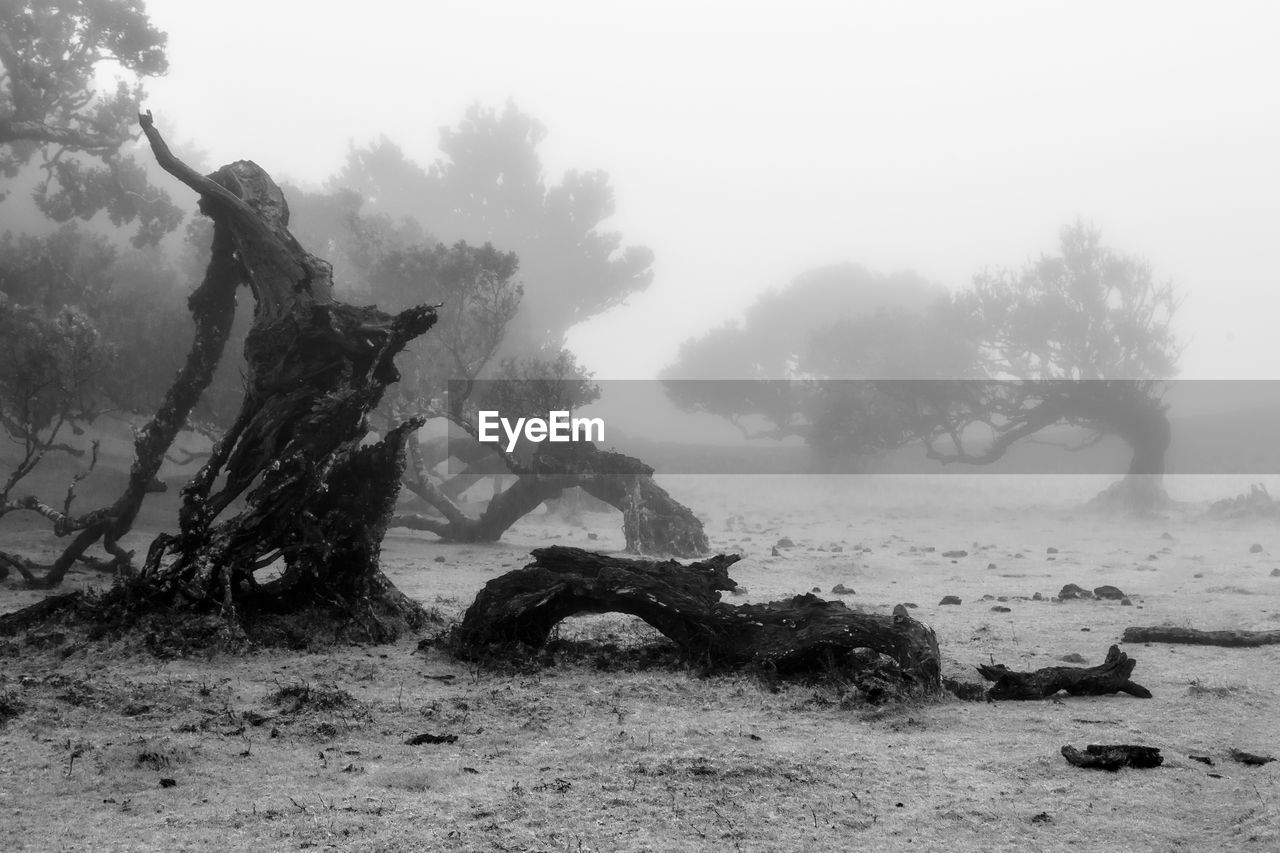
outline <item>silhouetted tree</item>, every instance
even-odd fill
[[[1061,229],[1059,254],[1046,255],[1018,270],[997,269],[977,276],[971,289],[957,297],[958,321],[981,341],[980,364],[987,382],[941,383],[924,390],[901,386],[894,392],[917,402],[931,459],[985,465],[1000,459],[1012,445],[1050,426],[1065,424],[1089,429],[1090,435],[1078,446],[1089,447],[1108,435],[1118,436],[1134,450],[1128,473],[1107,495],[1137,509],[1147,509],[1165,499],[1162,480],[1172,432],[1161,397],[1165,380],[1173,378],[1180,349],[1170,325],[1179,303],[1172,285],[1156,281],[1149,263],[1102,245],[1099,230],[1079,222]],[[974,427],[980,427],[987,438],[972,450]]]
[[[614,213],[614,195],[605,172],[569,170],[557,185],[548,183],[538,152],[547,130],[509,102],[501,112],[473,105],[457,128],[441,128],[439,147],[442,155],[427,170],[408,159],[399,147],[385,139],[351,153],[346,166],[330,183],[335,188],[351,188],[366,199],[372,211],[414,219],[426,232],[447,245],[462,240],[474,245],[488,243],[518,256],[526,299],[507,331],[502,354],[520,356],[561,349],[566,332],[574,325],[622,303],[628,296],[649,286],[653,253],[647,248],[623,245],[621,235],[604,229],[604,224]]]

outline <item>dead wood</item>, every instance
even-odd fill
[[[497,541],[513,524],[548,500],[558,499],[565,490],[575,487],[622,511],[626,548],[629,553],[689,558],[705,555],[710,547],[701,521],[653,480],[653,469],[639,459],[612,451],[601,451],[588,441],[537,454],[514,474],[518,474],[512,485],[495,495],[478,518],[468,517],[443,491],[422,474],[405,484],[444,516],[443,520],[416,515],[399,515],[393,520],[394,525],[429,531],[449,541],[468,542]]]
[[[560,621],[576,614],[618,612],[637,616],[671,639],[688,659],[734,668],[754,667],[780,673],[819,672],[866,667],[866,657],[855,652],[869,649],[888,658],[901,686],[936,694],[940,689],[940,656],[934,632],[912,618],[901,604],[889,615],[850,611],[844,604],[806,595],[769,603],[732,606],[721,602],[719,593],[737,588],[727,571],[738,555],[719,555],[690,564],[621,558],[557,545],[532,551],[533,563],[487,582],[447,641],[454,654],[469,659],[485,657],[493,648],[515,643],[540,648]]]
[[[1129,627],[1123,632],[1122,641],[1128,643],[1166,643],[1248,648],[1280,643],[1280,630],[1260,631],[1236,630],[1218,630],[1210,631],[1168,626],[1152,626],[1148,627]]]
[[[1103,663],[1093,667],[1073,667],[1065,666],[1047,667],[1031,672],[1015,672],[1000,664],[980,665],[976,668],[983,678],[994,683],[987,693],[990,698],[1000,700],[1025,700],[1046,698],[1064,690],[1071,695],[1102,695],[1122,692],[1140,698],[1151,698],[1151,692],[1128,679],[1137,663],[1112,644]]]
[[[1124,767],[1143,769],[1158,767],[1164,762],[1158,748],[1129,745],[1107,745],[1089,744],[1083,752],[1069,745],[1063,745],[1061,752],[1065,759],[1074,766],[1115,772]]]
[[[407,441],[420,423],[412,420],[390,430],[380,441],[366,444],[368,416],[398,376],[393,359],[411,341],[435,323],[436,310],[423,305],[392,316],[375,308],[350,306],[334,299],[330,264],[304,250],[288,230],[289,208],[277,184],[255,163],[241,160],[204,177],[174,157],[147,114],[139,118],[159,165],[200,194],[201,210],[215,221],[215,239],[209,277],[248,283],[257,307],[246,342],[247,388],[238,417],[184,491],[177,535],[162,534],[153,542],[142,571],[104,596],[99,609],[116,617],[178,610],[221,614],[232,635],[299,641],[297,637],[383,641],[424,623],[425,610],[398,591],[379,569],[379,551],[397,497]],[[142,435],[139,442],[154,440],[156,465],[171,442],[166,428]],[[139,489],[145,491],[155,472],[134,468]],[[241,498],[244,508],[232,515],[227,511]]]

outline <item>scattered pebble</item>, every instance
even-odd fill
[[[832,588],[831,593],[839,595],[851,595],[856,594],[854,589],[846,586],[842,583],[838,583]]]
[[[1097,586],[1093,591],[1093,595],[1100,599],[1117,600],[1124,599],[1125,595],[1119,588],[1109,585]]]
[[[969,556],[967,550],[950,550],[943,552],[941,556],[945,558],[961,558]]]
[[[991,608],[991,612],[1003,613],[1007,613],[1011,612],[1011,608],[1004,606],[1000,605],[996,605]]]
[[[1094,597],[1092,593],[1073,583],[1064,585],[1058,595],[1059,599],[1067,600],[1076,599],[1085,599]]]
[[[1249,551],[1252,554],[1260,553],[1264,550],[1262,545],[1258,543],[1255,543],[1250,546]]]
[[[775,548],[790,548],[794,547],[794,543],[789,537],[782,537],[777,542]]]
[[[1078,653],[1070,653],[1060,657],[1059,660],[1063,662],[1079,664],[1083,664],[1087,662],[1085,658]]]
[[[771,556],[776,557],[782,556],[780,552],[776,546],[771,548]]]
[[[958,596],[952,595],[945,595],[939,603],[939,605],[959,605],[963,602]]]
[[[442,555],[434,557],[434,562],[439,563],[446,563],[446,558]]]
[[[1049,547],[1045,550],[1047,554],[1056,554],[1060,551],[1055,547]]]

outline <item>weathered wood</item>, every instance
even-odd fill
[[[516,522],[546,501],[558,498],[565,490],[575,487],[622,511],[627,552],[687,558],[705,555],[710,547],[702,524],[691,511],[654,482],[652,468],[636,458],[612,451],[601,451],[589,442],[578,442],[571,446],[536,454],[507,489],[495,495],[478,518],[468,517],[437,487],[422,475],[409,487],[446,517],[442,520],[413,515],[396,516],[393,524],[431,532],[449,541],[472,542],[496,541]]]
[[[234,627],[252,635],[257,619],[268,614],[305,614],[303,621],[330,637],[383,641],[424,622],[424,609],[401,594],[380,571],[378,559],[383,534],[394,510],[408,439],[421,422],[409,421],[367,446],[367,415],[377,406],[387,386],[399,378],[393,359],[413,339],[427,331],[436,321],[435,309],[422,305],[393,316],[374,308],[348,305],[333,299],[332,266],[303,249],[289,231],[289,209],[281,191],[267,173],[250,161],[239,161],[203,177],[174,157],[146,114],[139,119],[160,165],[201,195],[201,208],[225,237],[215,244],[212,265],[234,262],[256,299],[254,322],[246,340],[247,389],[237,419],[184,490],[177,535],[162,535],[153,543],[142,571],[118,592],[120,603],[134,609],[172,608],[219,611]],[[232,515],[228,510],[242,498],[244,507]]]
[[[846,670],[867,665],[854,651],[868,648],[889,658],[901,686],[936,694],[940,689],[940,657],[935,634],[900,605],[889,615],[850,611],[844,604],[807,595],[761,604],[732,606],[721,602],[719,593],[737,588],[727,569],[740,558],[736,555],[720,555],[689,564],[620,558],[574,548],[558,546],[532,551],[532,563],[487,582],[447,642],[456,655],[466,658],[484,657],[493,647],[516,643],[537,647],[545,643],[553,627],[565,618],[584,613],[622,612],[639,617],[673,641],[687,657],[724,667],[760,667],[781,673]]]
[[[1069,745],[1064,745],[1061,749],[1061,753],[1068,762],[1074,766],[1093,769],[1099,769],[1115,772],[1124,767],[1143,769],[1158,767],[1164,762],[1158,748],[1129,745],[1107,745],[1089,744],[1083,752]]]
[[[1102,695],[1122,692],[1140,698],[1151,698],[1151,692],[1128,679],[1137,663],[1112,644],[1103,663],[1093,667],[1073,667],[1065,666],[1047,667],[1031,672],[1014,672],[1002,664],[980,665],[976,668],[983,678],[994,683],[987,693],[990,698],[998,700],[1026,700],[1046,698],[1064,690],[1071,695]]]
[[[1210,631],[1168,626],[1151,626],[1149,627],[1129,627],[1123,632],[1122,641],[1128,643],[1154,643],[1188,644],[1229,647],[1257,647],[1273,644],[1280,644],[1280,630],[1260,631],[1236,630],[1216,630]]]

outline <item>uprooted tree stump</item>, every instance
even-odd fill
[[[517,644],[540,648],[560,621],[577,614],[616,612],[637,616],[671,639],[687,658],[729,668],[753,667],[782,674],[855,670],[867,664],[857,650],[869,650],[887,657],[900,689],[934,694],[940,690],[940,655],[934,631],[912,618],[901,604],[889,615],[854,612],[842,604],[807,595],[761,604],[729,605],[720,601],[720,592],[737,588],[727,569],[741,558],[725,554],[689,564],[620,558],[568,547],[556,546],[533,551],[534,562],[487,582],[446,642],[454,654],[465,659],[485,658],[496,648]]]
[[[434,325],[436,310],[422,305],[393,316],[374,308],[350,306],[334,299],[331,265],[305,251],[288,230],[289,211],[283,194],[267,173],[250,161],[239,161],[204,177],[174,157],[147,114],[139,117],[159,165],[200,195],[201,208],[224,238],[214,243],[210,269],[232,270],[250,289],[256,302],[253,325],[245,342],[246,390],[239,414],[200,471],[183,490],[178,534],[162,534],[153,542],[142,570],[92,605],[97,614],[118,620],[162,612],[221,616],[234,638],[387,640],[426,621],[423,608],[400,593],[379,569],[379,548],[396,503],[407,442],[421,422],[411,420],[389,431],[380,441],[366,444],[368,415],[399,376],[392,360],[406,345]]]
[[[613,451],[601,451],[590,442],[578,442],[560,450],[539,452],[520,471],[512,486],[495,495],[478,518],[469,517],[423,475],[404,484],[445,516],[442,520],[416,515],[397,515],[392,524],[431,532],[448,541],[469,542],[497,541],[514,523],[548,500],[558,499],[565,490],[575,487],[622,511],[627,552],[644,555],[668,555],[685,558],[704,556],[710,547],[701,521],[653,480],[654,470],[639,459]]]
[[[1187,644],[1244,648],[1257,647],[1273,644],[1280,644],[1280,630],[1259,631],[1237,630],[1215,630],[1209,631],[1169,626],[1127,627],[1122,636],[1123,643],[1158,643]]]
[[[976,668],[983,678],[995,683],[986,693],[992,700],[1029,700],[1046,698],[1064,690],[1071,695],[1104,695],[1122,692],[1140,698],[1151,698],[1152,694],[1145,688],[1129,680],[1137,662],[1126,655],[1115,645],[1111,645],[1103,664],[1091,667],[1071,667],[1067,666],[1047,667],[1031,672],[1015,672],[1000,664],[980,665]]]

